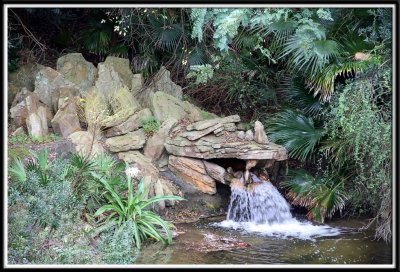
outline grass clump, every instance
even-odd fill
[[[159,131],[161,125],[159,121],[153,116],[152,116],[148,118],[147,118],[142,121],[142,125],[145,133],[150,136]]]

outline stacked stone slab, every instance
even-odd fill
[[[235,115],[222,118],[217,118],[196,122],[189,125],[180,133],[168,139],[165,145],[166,149],[169,154],[169,169],[184,180],[196,187],[199,191],[210,194],[215,193],[215,182],[217,181],[228,185],[232,180],[240,178],[237,173],[230,173],[220,166],[207,161],[208,159],[228,158],[241,159],[246,161],[246,167],[243,177],[245,181],[249,179],[249,171],[256,166],[266,172],[265,168],[270,165],[271,161],[280,161],[288,159],[286,149],[282,146],[269,142],[261,122],[256,121],[255,126],[255,131],[250,130],[235,132],[238,130],[236,123],[240,123],[240,117]]]

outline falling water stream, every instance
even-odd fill
[[[246,187],[241,183],[232,185],[231,190],[232,190],[230,203],[227,215],[227,219],[214,225],[226,228],[241,229],[250,232],[256,232],[263,235],[283,237],[295,237],[301,239],[312,239],[323,236],[333,236],[341,234],[340,229],[327,226],[328,225],[315,225],[307,221],[299,221],[293,217],[290,211],[290,205],[270,182],[263,181],[251,173],[253,182]]]

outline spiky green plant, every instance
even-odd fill
[[[331,218],[336,211],[342,211],[345,206],[345,204],[347,197],[344,192],[343,183],[344,185],[344,180],[337,182],[332,178],[328,179],[320,177],[314,177],[305,170],[290,170],[286,180],[280,184],[281,186],[288,189],[287,195],[293,205],[298,205],[308,209],[308,218],[323,223],[326,217]]]
[[[36,152],[31,152],[31,153],[34,158],[34,160],[30,161],[27,165],[27,170],[30,170],[35,172],[39,175],[40,181],[42,185],[45,185],[49,183],[50,173],[49,175],[50,165],[48,159],[48,152],[47,148],[46,148]]]
[[[18,183],[25,183],[27,180],[27,175],[24,164],[23,163],[19,158],[16,158],[9,168],[9,172],[11,177],[15,179]]]
[[[287,111],[279,112],[274,115],[271,119],[267,120],[268,126],[268,133],[273,141],[284,146],[288,151],[290,157],[304,161],[312,154],[315,148],[325,133],[324,129],[315,127],[313,119],[302,114],[291,110],[285,110]]]
[[[173,226],[170,222],[165,221],[158,215],[147,208],[153,203],[164,200],[184,200],[183,198],[176,196],[156,196],[146,200],[149,188],[144,188],[143,178],[139,184],[136,192],[134,195],[131,176],[127,176],[128,196],[124,197],[118,194],[104,177],[92,171],[92,174],[104,187],[107,192],[106,196],[109,203],[98,209],[94,215],[97,217],[103,215],[104,217],[104,222],[108,222],[115,221],[120,225],[128,220],[132,220],[134,228],[134,237],[137,249],[141,247],[142,242],[148,238],[152,238],[165,244],[172,244],[172,234],[170,230]],[[162,228],[168,236],[165,238],[157,227],[157,226]]]

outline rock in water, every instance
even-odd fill
[[[264,127],[262,123],[256,120],[254,130],[255,130],[254,137],[254,141],[261,144],[265,144],[269,143],[269,141],[266,134],[264,130]]]

